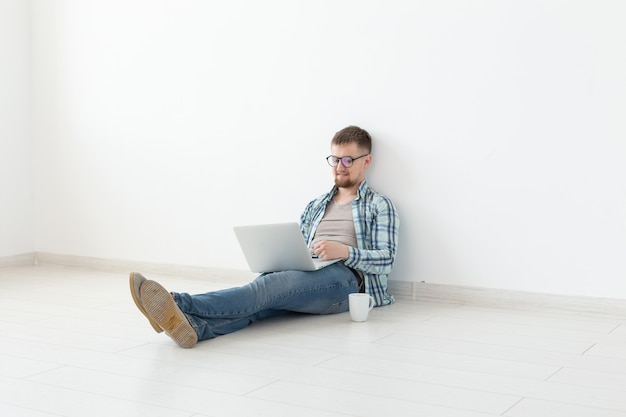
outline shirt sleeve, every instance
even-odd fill
[[[312,208],[315,200],[310,202],[302,213],[300,217],[300,229],[303,236],[308,245],[310,240],[310,236],[312,225]]]
[[[362,271],[369,274],[385,275],[391,272],[396,257],[399,222],[399,218],[396,208],[388,198],[379,195],[372,202],[366,203],[366,208],[355,225],[357,236],[358,248],[349,247],[349,256],[345,263],[349,267]]]
[[[323,195],[308,203],[300,217],[300,230],[307,244],[310,245],[313,238],[317,224],[322,215],[323,215],[326,204],[332,195],[332,193]]]

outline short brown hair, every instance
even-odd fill
[[[358,146],[364,149],[369,153],[371,153],[372,143],[371,137],[369,133],[365,130],[357,126],[352,125],[345,128],[337,132],[334,136],[331,142],[331,145],[341,145],[356,142]]]

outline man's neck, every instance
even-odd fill
[[[338,187],[334,199],[338,203],[343,204],[353,200],[356,198],[360,184],[353,187],[348,188],[342,187]]]

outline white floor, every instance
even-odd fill
[[[324,417],[336,416],[555,417],[626,417],[626,318],[590,316],[561,312],[550,313],[441,303],[434,304],[401,299],[394,305],[374,310],[367,323],[352,323],[348,315],[287,317],[259,323],[237,333],[201,343],[191,350],[180,349],[165,336],[156,334],[134,306],[129,293],[127,275],[48,266],[0,269],[0,416],[93,416],[253,416]],[[198,292],[226,287],[227,281],[157,277],[170,290]]]

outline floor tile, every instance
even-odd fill
[[[558,383],[594,387],[625,392],[626,390],[626,376],[625,374],[591,371],[582,369],[562,368],[548,379],[548,381]]]
[[[504,414],[505,417],[626,417],[626,412],[617,410],[601,409],[548,401],[532,399],[525,399]]]

